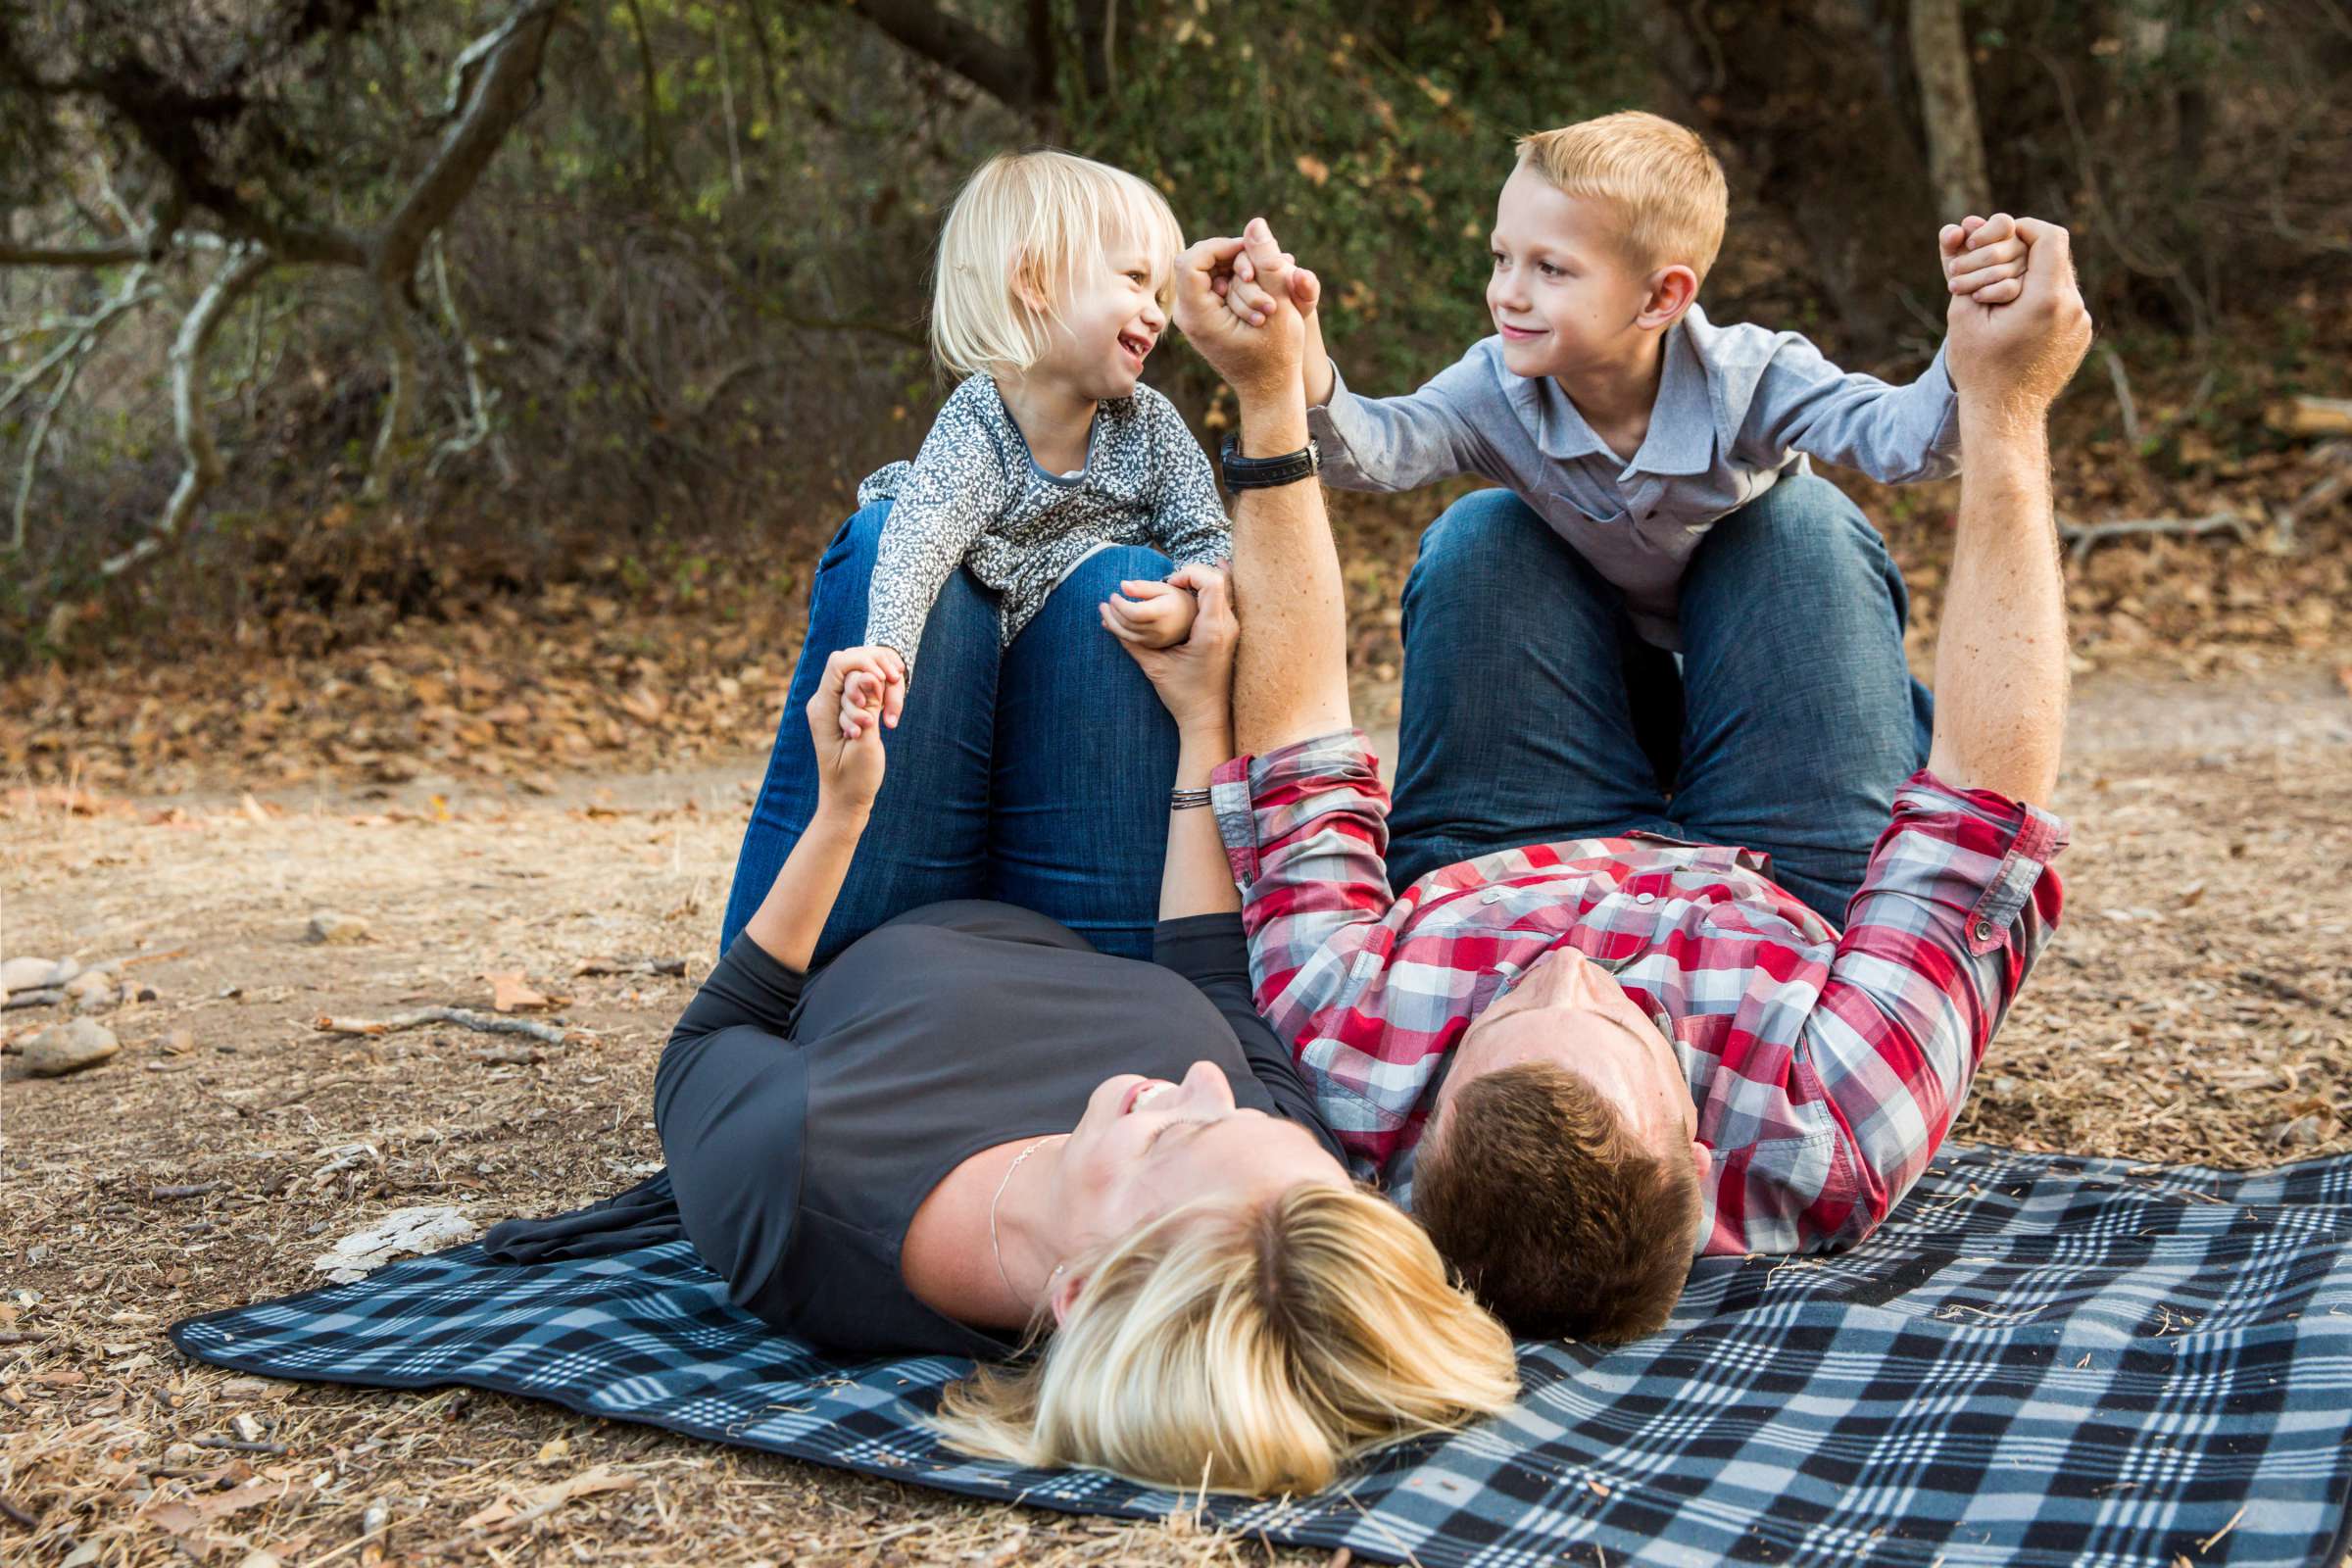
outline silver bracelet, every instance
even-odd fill
[[[1172,788],[1170,796],[1170,809],[1175,810],[1206,807],[1210,804],[1211,789],[1204,787],[1194,789]]]

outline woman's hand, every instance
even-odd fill
[[[1239,630],[1225,571],[1199,564],[1186,566],[1167,579],[1168,585],[1197,595],[1197,607],[1188,637],[1167,647],[1153,647],[1126,622],[1134,608],[1115,596],[1101,608],[1102,622],[1137,662],[1181,730],[1224,729],[1230,725],[1231,678]],[[1145,588],[1140,582],[1121,584],[1131,594]],[[1128,605],[1115,614],[1113,605]]]
[[[862,813],[870,808],[882,783],[886,764],[880,736],[885,707],[880,695],[901,682],[894,656],[887,651],[861,647],[836,651],[827,661],[818,689],[808,704],[807,713],[817,763],[819,810],[829,807]]]

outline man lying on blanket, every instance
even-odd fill
[[[2049,489],[2046,412],[2084,355],[2091,333],[2061,227],[2021,221],[2031,247],[2022,297],[2004,307],[1953,300],[1947,341],[1964,453],[1958,537],[1935,665],[1935,724],[1927,764],[1900,787],[1840,931],[1773,881],[1768,856],[1647,834],[1527,844],[1525,831],[1394,891],[1384,867],[1390,800],[1348,709],[1343,578],[1317,486],[1283,480],[1311,470],[1297,300],[1314,298],[1262,221],[1242,236],[1195,245],[1178,270],[1177,322],[1240,395],[1233,584],[1244,624],[1233,698],[1240,756],[1217,772],[1212,804],[1243,894],[1257,1004],[1287,1041],[1361,1175],[1386,1175],[1475,1288],[1520,1332],[1614,1341],[1662,1325],[1695,1254],[1841,1249],[1866,1237],[1921,1175],[1957,1113],[1984,1050],[2059,917],[2062,824],[2045,810],[2057,771],[2068,674],[2064,605]],[[1487,613],[1488,669],[1506,682],[1571,628]],[[1784,728],[1852,721],[1756,704]],[[1753,612],[1806,621],[1820,607],[1765,600]],[[1537,689],[1513,723],[1555,724]],[[1228,306],[1245,253],[1252,305]]]

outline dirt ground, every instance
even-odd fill
[[[0,817],[0,950],[129,962],[125,977],[156,995],[107,1015],[122,1050],[102,1066],[0,1088],[0,1559],[74,1564],[579,1561],[883,1563],[1326,1561],[1174,1526],[1126,1526],[964,1501],[488,1395],[384,1393],[265,1383],[184,1363],[161,1335],[180,1315],[308,1287],[326,1247],[393,1207],[453,1203],[480,1222],[587,1201],[659,1153],[650,1116],[651,1069],[665,1030],[708,963],[759,757],[745,753],[690,770],[554,781],[551,794],[431,773],[389,787],[312,786],[120,802],[27,790]],[[2334,660],[2203,679],[2104,669],[2082,678],[2060,807],[2073,822],[2066,924],[1990,1054],[1956,1137],[2142,1159],[2251,1165],[2352,1148],[2352,701]],[[322,1032],[319,1016],[374,1018],[423,1004],[490,1005],[493,974],[520,975],[586,1038],[562,1046],[440,1025],[359,1038]],[[576,974],[584,960],[626,956],[685,959],[683,976]],[[325,908],[365,921],[364,941],[308,943],[310,917]],[[624,1488],[564,1498],[564,1484],[602,1469]],[[468,1523],[501,1498],[523,1499],[522,1521]],[[57,1016],[55,1009],[0,1015],[11,1038]],[[172,1501],[244,1502],[213,1517]]]

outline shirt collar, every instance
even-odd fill
[[[1685,475],[1706,471],[1713,465],[1716,434],[1712,393],[1707,368],[1684,320],[1675,323],[1662,346],[1663,364],[1659,390],[1645,436],[1629,468],[1653,474]]]
[[[1706,471],[1714,462],[1715,420],[1707,368],[1683,321],[1675,323],[1664,342],[1660,387],[1644,441],[1623,472],[1684,475]],[[1523,426],[1531,430],[1542,453],[1555,462],[1598,456],[1617,464],[1616,455],[1586,421],[1574,404],[1551,377],[1521,377],[1504,368],[1498,353],[1494,365],[1509,400]]]
[[[1523,426],[1533,432],[1541,453],[1554,461],[1569,461],[1596,455],[1615,457],[1584,419],[1571,401],[1550,376],[1522,377],[1505,368],[1497,352],[1494,366],[1504,384],[1506,395]]]

